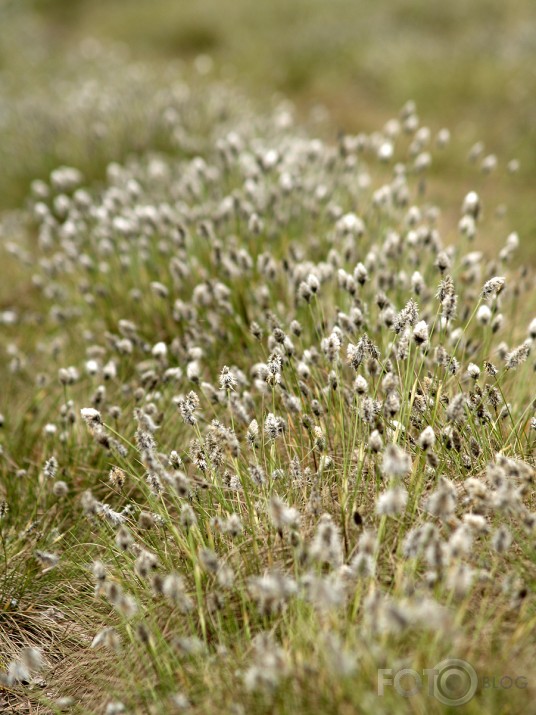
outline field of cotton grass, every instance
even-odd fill
[[[11,140],[2,151],[21,154],[21,170],[42,169],[18,208],[3,212],[0,231],[4,293],[0,318],[2,353],[0,496],[0,711],[18,713],[356,713],[528,713],[536,695],[534,671],[536,505],[534,496],[536,295],[534,276],[513,216],[483,200],[487,176],[508,186],[519,169],[519,160],[486,154],[480,144],[453,148],[449,128],[431,130],[412,100],[371,132],[331,134],[297,118],[292,103],[278,96],[262,111],[229,82],[207,79],[202,57],[194,74],[171,65],[163,74],[89,41],[76,56],[82,71],[33,95],[30,114],[21,103],[5,108],[2,127]],[[484,188],[452,193],[445,211],[436,206],[428,174],[453,151],[466,153],[466,180]],[[392,683],[404,667],[420,674],[453,657],[471,665],[478,677],[475,683],[442,681],[440,672],[406,698],[415,681]],[[46,125],[46,155],[24,157],[15,140],[36,131],[35,110]],[[74,157],[70,166],[53,164],[62,152]]]

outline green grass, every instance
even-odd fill
[[[1,176],[0,332],[2,344],[0,499],[10,507],[0,518],[0,707],[28,713],[103,713],[117,699],[132,713],[368,713],[524,713],[533,696],[534,564],[534,340],[526,337],[536,306],[532,266],[536,256],[530,179],[534,176],[534,45],[530,2],[429,3],[275,2],[37,1],[0,4]],[[477,692],[461,709],[443,703],[424,689],[407,700],[390,685],[378,696],[378,670],[427,669],[447,658],[462,658],[478,671]],[[393,162],[378,162],[375,142],[408,98],[417,99],[420,122],[432,129],[430,169],[416,172],[410,134],[396,137]],[[29,685],[4,675],[25,645],[42,648],[46,665]],[[429,329],[429,350],[391,325],[412,297]],[[474,189],[483,203],[474,240],[463,238],[458,228],[464,196]],[[466,157],[477,138],[498,156],[498,169],[488,177]],[[457,299],[457,314],[442,324],[437,285],[450,274]],[[482,285],[493,276],[506,276],[504,291],[490,302],[492,327],[482,319]],[[407,489],[407,502],[391,516],[376,511],[382,494],[395,486]],[[83,193],[49,175],[63,163],[81,169]],[[397,445],[412,463],[399,477],[385,466],[388,445]],[[365,333],[376,346],[355,369],[345,356]],[[90,647],[102,628],[114,628],[121,650]],[[176,400],[196,393],[195,424],[182,419]],[[364,235],[346,232],[338,219],[351,211],[363,218]],[[351,275],[360,261],[369,271],[362,285],[345,287],[339,269]],[[428,529],[429,546],[407,553],[407,540],[415,529]],[[431,507],[440,489],[457,496],[453,509]],[[265,379],[266,365],[280,351],[280,382]],[[486,687],[504,676],[528,679],[527,687]],[[162,579],[179,573],[183,590],[174,601]],[[435,148],[434,133],[445,125],[453,132],[448,148]],[[85,424],[80,409],[97,407],[105,424]],[[227,391],[218,384],[223,367],[229,365],[237,383]],[[303,284],[312,273],[319,281],[318,293],[306,302]],[[283,419],[286,428],[272,440],[269,435],[270,413]],[[507,364],[525,339],[530,352],[519,366]],[[347,144],[339,131],[366,136],[361,150]],[[433,428],[436,444],[424,450],[419,438],[426,426]],[[506,527],[510,548],[496,549],[497,529]],[[517,252],[503,249],[512,230],[521,234]],[[331,359],[326,339],[341,340],[340,359]],[[451,259],[443,275],[436,265],[443,247]],[[510,176],[505,163],[516,156],[521,172]],[[368,399],[354,384],[357,374],[367,380]],[[466,401],[459,416],[451,412],[456,396]],[[422,290],[411,288],[414,271],[421,272]],[[475,381],[466,373],[472,362],[482,371]],[[60,556],[51,569],[39,552]],[[241,521],[240,533],[227,529],[230,517]],[[214,60],[207,76],[199,54]],[[460,362],[456,372],[448,368],[449,356]],[[124,485],[109,479],[121,469]]]

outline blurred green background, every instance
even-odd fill
[[[331,137],[338,131],[379,130],[407,99],[415,99],[423,122],[436,130],[446,124],[457,141],[434,170],[437,194],[447,205],[454,190],[458,198],[464,189],[479,188],[479,171],[467,172],[467,149],[479,139],[486,145],[484,154],[495,153],[499,160],[497,176],[485,180],[490,201],[505,199],[530,256],[536,256],[536,220],[532,199],[536,185],[536,2],[532,0],[177,0],[0,0],[0,77],[4,78],[1,102],[18,101],[40,84],[44,72],[49,80],[86,36],[124,44],[132,58],[158,63],[178,58],[190,62],[200,55],[209,55],[213,61],[212,74],[232,80],[262,102],[279,92],[292,99],[304,116],[319,103],[329,108]],[[69,162],[69,156],[48,157],[41,166],[38,149],[27,136],[28,155],[38,155],[22,169],[13,158],[4,161],[0,183],[0,206],[13,206],[20,202],[32,175],[46,174],[54,160]],[[519,174],[505,180],[507,162],[515,157],[522,163]]]

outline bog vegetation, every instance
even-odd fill
[[[523,237],[495,220],[495,210],[474,191],[456,197],[457,226],[451,231],[429,194],[427,175],[435,159],[449,152],[449,129],[432,132],[420,119],[413,101],[372,133],[347,134],[328,142],[301,126],[284,100],[260,115],[235,89],[197,77],[194,86],[107,55],[90,43],[81,49],[94,80],[62,84],[57,106],[46,105],[54,127],[73,120],[83,134],[82,148],[94,141],[106,178],[89,181],[76,165],[54,167],[47,180],[35,180],[23,209],[5,215],[1,226],[4,257],[26,290],[0,313],[4,345],[0,528],[2,568],[0,583],[0,704],[15,711],[92,713],[403,712],[443,712],[448,705],[423,690],[407,701],[392,687],[378,696],[378,669],[427,668],[451,657],[466,659],[483,676],[527,677],[527,688],[478,688],[464,712],[520,712],[534,694],[534,545],[535,345],[534,277],[523,263]],[[475,146],[466,171],[516,173],[518,162],[502,163]],[[120,142],[139,137],[139,151],[107,164],[106,151],[117,155]],[[500,247],[494,256],[475,248],[482,232]],[[20,117],[6,110],[5,125],[15,132]]]

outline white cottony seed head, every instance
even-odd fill
[[[99,411],[93,408],[82,408],[80,411],[81,416],[88,425],[89,426],[93,426],[102,424],[102,419],[101,415]]]

